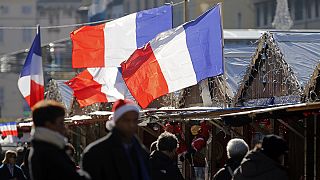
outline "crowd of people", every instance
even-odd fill
[[[178,147],[178,140],[175,135],[167,132],[161,134],[151,148],[152,152],[149,154],[135,134],[138,128],[139,108],[132,102],[128,100],[119,100],[112,106],[113,116],[108,125],[110,132],[106,136],[94,142],[87,146],[83,153],[80,165],[78,167],[73,158],[75,151],[72,145],[68,143],[66,136],[67,131],[64,122],[65,111],[62,105],[54,101],[41,101],[34,106],[32,112],[32,117],[34,126],[31,132],[31,147],[26,152],[22,164],[18,167],[17,160],[17,152],[9,150],[5,153],[5,157],[0,168],[0,180],[89,180],[87,179],[97,180],[183,180],[184,178],[177,165],[178,160],[176,151]],[[283,166],[284,155],[289,151],[286,143],[281,137],[274,135],[268,135],[263,140],[261,148],[256,148],[250,152],[248,144],[244,140],[235,138],[229,141],[226,148],[228,159],[224,166],[211,178],[215,180],[249,180],[253,179],[258,180],[284,180],[288,179],[286,172]]]

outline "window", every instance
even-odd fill
[[[31,14],[32,10],[32,7],[30,6],[22,6],[22,14],[27,15]]]
[[[264,3],[263,6],[263,17],[264,15],[263,21],[263,25],[266,26],[268,25],[268,3]]]
[[[0,42],[3,42],[4,40],[4,30],[2,29],[0,29]]]
[[[158,7],[158,0],[154,0],[154,7]]]
[[[239,12],[237,15],[237,21],[238,25],[237,28],[240,29],[242,24],[242,14]]]
[[[302,20],[303,18],[303,0],[295,0],[294,6],[295,12],[295,20]]]
[[[256,26],[259,27],[260,27],[260,23],[261,13],[261,9],[258,3],[256,6]]]
[[[2,15],[8,14],[9,12],[9,7],[7,6],[1,5],[0,7],[0,11]]]
[[[270,3],[271,7],[271,24],[274,20],[275,15],[276,13],[276,8],[277,4],[276,0],[271,1],[271,5]]]
[[[308,19],[312,19],[312,7],[313,3],[312,0],[305,0],[306,2],[305,6],[306,4],[307,17]]]
[[[3,106],[4,104],[4,88],[2,87],[0,87],[0,106]]]
[[[149,7],[149,0],[145,0],[145,9],[148,9]]]
[[[140,7],[141,9],[140,4],[140,0],[137,0],[137,11],[140,11]]]
[[[32,30],[30,29],[23,29],[22,32],[22,36],[23,42],[28,43],[32,41]]]
[[[319,8],[320,0],[315,0],[315,16],[318,17],[319,17]]]

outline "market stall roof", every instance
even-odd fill
[[[308,115],[310,115],[310,113],[319,113],[320,111],[320,102],[316,102],[318,103],[305,103],[290,105],[275,106],[262,108],[261,109],[251,110],[241,112],[233,113],[222,115],[220,116],[226,125],[235,126],[241,126],[245,124],[248,124],[252,122],[252,120],[256,119],[273,118],[275,119],[280,118],[302,118]]]
[[[275,41],[284,57],[285,60],[289,65],[293,71],[297,78],[299,82],[301,87],[304,87],[308,82],[315,69],[320,62],[320,31],[316,32],[272,32]]]

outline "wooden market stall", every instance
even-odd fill
[[[243,131],[243,135],[246,140],[250,142],[254,136],[256,131],[263,132],[264,135],[269,134],[276,134],[282,136],[287,140],[289,147],[289,153],[287,158],[285,164],[288,167],[289,179],[299,179],[303,177],[307,179],[318,179],[320,176],[320,157],[319,150],[320,146],[319,142],[320,124],[319,118],[320,110],[320,103],[311,103],[309,104],[298,104],[274,107],[229,114],[220,116],[221,118],[227,126],[234,127],[245,127],[249,125],[253,127],[260,125],[259,129],[254,129]],[[260,126],[262,121],[265,126]],[[268,121],[269,126],[266,125]]]

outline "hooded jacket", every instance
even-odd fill
[[[258,151],[251,151],[243,160],[240,166],[235,172],[234,176],[234,180],[288,180],[287,174],[284,167],[281,166],[281,165],[265,155],[262,152]]]

